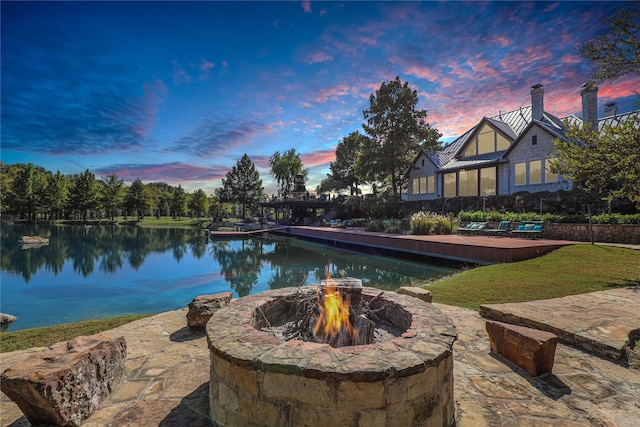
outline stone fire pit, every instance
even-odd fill
[[[210,413],[214,425],[227,426],[423,426],[449,426],[454,424],[453,373],[452,346],[458,335],[451,320],[432,305],[412,297],[370,288],[362,287],[362,299],[379,317],[376,327],[387,330],[372,344],[334,348],[326,344],[294,340],[286,341],[267,329],[282,323],[295,308],[297,292],[314,292],[314,287],[277,289],[238,299],[216,313],[206,327],[211,358]]]

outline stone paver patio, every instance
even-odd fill
[[[556,351],[553,373],[533,378],[520,369],[490,354],[484,319],[472,310],[436,304],[441,311],[452,319],[458,331],[458,339],[454,345],[454,379],[457,425],[463,427],[492,426],[595,426],[636,427],[640,418],[640,371],[628,368],[570,346],[559,344]],[[208,415],[209,356],[205,332],[192,332],[186,325],[186,308],[139,320],[107,332],[111,337],[126,336],[128,351],[125,379],[95,414],[84,422],[82,426],[147,426],[198,427],[211,425]],[[5,395],[0,397],[0,426],[30,426],[20,411]],[[0,354],[0,369],[3,370],[41,348]],[[572,322],[582,322],[577,313],[565,317]],[[632,321],[640,328],[640,310]],[[536,301],[541,309],[554,302]],[[565,308],[569,307],[570,301],[565,301]]]

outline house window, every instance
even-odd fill
[[[434,193],[435,191],[435,176],[433,175],[431,175],[427,177],[427,193]]]
[[[421,164],[422,167],[424,167],[424,159],[422,159]]]
[[[420,192],[421,194],[425,194],[427,191],[426,183],[427,179],[427,177],[425,176],[420,178]]]
[[[491,153],[508,149],[510,145],[510,141],[488,125],[485,124],[482,128],[469,144],[464,154],[465,157],[469,157],[477,155]]]
[[[515,168],[515,184],[518,185],[526,185],[526,164],[527,163],[524,162],[520,163],[516,163]]]
[[[470,171],[461,170],[459,173],[459,195],[463,197],[478,196],[478,170],[468,170]]]
[[[417,195],[415,194],[419,194],[419,178],[413,178],[412,185],[412,194]]]
[[[553,161],[552,159],[546,159],[545,162],[545,182],[547,183],[558,182],[558,174],[556,173],[551,172],[551,165]]]
[[[445,198],[455,197],[457,194],[457,185],[456,172],[448,173],[443,175],[444,190],[444,194],[443,194]]]
[[[532,138],[532,145],[537,145],[537,135],[533,135]]]
[[[496,175],[497,171],[496,167],[488,167],[480,170],[480,194],[483,196],[489,196],[497,194],[497,182]]]
[[[465,152],[465,157],[468,157],[475,156],[477,152],[476,149],[476,143],[475,138],[469,145]]]
[[[510,141],[499,133],[496,133],[497,145],[497,151],[501,151],[506,150],[508,149],[510,145]]]
[[[495,132],[490,127],[485,125],[482,130],[477,136],[477,153],[482,154],[494,152],[496,151],[495,144]]]
[[[539,184],[542,182],[541,177],[542,173],[541,168],[541,163],[543,163],[539,160],[535,160],[537,161],[530,161],[529,164],[529,184]]]

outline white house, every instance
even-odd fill
[[[491,117],[483,117],[479,123],[439,151],[421,151],[415,158],[413,166],[406,174],[409,180],[407,200],[412,201],[471,196],[507,195],[525,191],[530,192],[568,190],[573,189],[573,183],[565,177],[549,172],[549,163],[553,149],[552,141],[558,137],[564,138],[566,128],[561,119],[544,111],[544,88],[542,84],[531,86],[531,105]],[[572,123],[593,123],[601,129],[603,125],[620,123],[639,111],[619,115],[617,111],[617,104],[613,102],[605,104],[605,117],[597,119],[597,84],[585,83],[581,88],[583,118],[572,115],[565,118]]]

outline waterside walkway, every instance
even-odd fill
[[[558,343],[553,373],[533,378],[520,369],[491,354],[484,319],[474,310],[436,304],[439,309],[453,320],[458,332],[458,339],[454,345],[454,392],[458,427],[498,426],[552,426],[575,427],[594,426],[637,427],[640,416],[640,370],[631,369],[563,343]],[[186,325],[186,308],[160,314],[133,322],[107,332],[111,337],[124,336],[128,344],[125,379],[95,414],[83,423],[83,427],[111,426],[116,427],[144,427],[148,426],[193,427],[209,426],[208,409],[209,357],[205,333],[192,332]],[[590,294],[518,304],[505,304],[504,313],[514,315],[525,306],[529,317],[544,324],[549,313],[554,313],[552,324],[560,330],[590,330],[593,341],[605,343],[623,341],[629,329],[613,325],[635,325],[635,329],[640,329],[640,311],[629,310],[622,314],[619,307],[640,307],[640,288],[635,286]],[[29,424],[14,404],[1,394],[0,403],[0,426],[23,427]],[[40,349],[0,354],[0,369],[5,369]],[[597,300],[598,317],[590,315]]]
[[[476,235],[463,235],[459,234],[443,235],[409,235],[366,232],[359,228],[347,228],[341,229],[322,227],[300,226],[293,226],[283,229],[279,229],[278,233],[304,238],[318,240],[330,245],[345,247],[355,246],[364,247],[370,252],[377,250],[392,251],[415,254],[430,257],[476,264],[487,264],[515,262],[537,257],[564,246],[576,244],[572,241],[540,239],[528,239],[512,237],[495,237]]]

